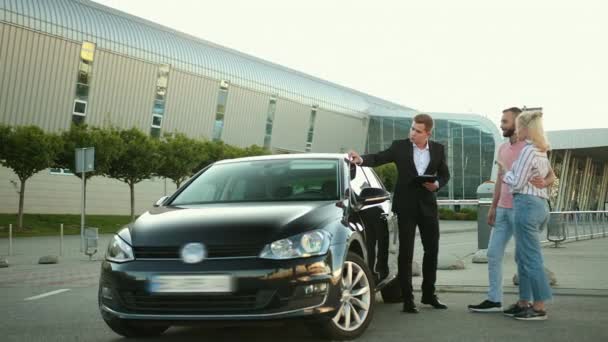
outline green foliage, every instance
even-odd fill
[[[8,129],[5,126],[0,129],[0,134],[2,142],[0,164],[11,169],[20,178],[19,203],[19,207],[18,211],[19,219],[18,227],[23,228],[23,212],[25,188],[26,181],[35,174],[54,165],[54,161],[61,148],[61,141],[59,137],[53,134],[47,134],[38,127],[34,126],[21,126]]]
[[[204,151],[199,159],[194,171],[196,172],[219,160],[230,159],[252,156],[266,155],[271,154],[271,152],[257,145],[252,145],[245,148],[241,148],[218,141],[206,141],[202,143]]]
[[[153,139],[138,129],[98,128],[81,125],[74,125],[59,136],[43,132],[40,128],[33,126],[15,128],[0,124],[0,163],[14,171],[21,181],[19,210],[20,228],[23,220],[23,197],[26,180],[39,171],[52,167],[69,168],[77,177],[75,162],[75,148],[95,147],[95,171],[84,174],[87,179],[98,174],[119,180],[129,184],[131,199],[131,217],[134,217],[134,185],[155,175],[172,179],[178,186],[195,172],[218,160],[270,154],[268,150],[256,145],[242,148],[226,144],[220,141],[198,141],[179,133],[165,135],[162,140]]]
[[[115,130],[113,134],[117,134],[120,138],[120,144],[116,150],[121,152],[110,162],[107,173],[108,176],[122,181],[129,185],[131,198],[131,217],[134,218],[134,203],[135,199],[134,190],[134,186],[141,181],[150,178],[157,169],[159,164],[158,142],[135,128],[127,130]]]
[[[95,162],[94,171],[85,173],[87,179],[96,175],[104,175],[108,173],[110,164],[121,152],[121,140],[116,130],[111,129],[91,128],[85,125],[72,125],[69,131],[65,131],[61,135],[63,147],[58,156],[56,162],[58,167],[65,168],[71,170],[77,177],[81,177],[81,173],[76,173],[75,156],[75,148],[95,147]]]
[[[205,145],[201,142],[190,138],[180,133],[174,134],[165,134],[159,145],[159,154],[160,158],[158,168],[156,172],[158,176],[169,178],[179,187],[183,181],[190,177],[199,163],[200,158],[206,156]]]
[[[396,166],[394,163],[390,163],[374,168],[375,171],[389,192],[393,192],[396,184],[398,175]]]
[[[462,208],[459,212],[455,212],[454,210],[447,208],[440,207],[438,210],[439,212],[439,216],[441,220],[477,220],[477,210],[470,208]]]
[[[244,155],[245,156],[255,156],[268,155],[272,153],[268,150],[260,146],[256,145],[252,145],[243,149]]]
[[[13,170],[20,180],[25,181],[35,174],[54,165],[55,158],[60,149],[60,139],[55,135],[51,134],[47,134],[38,127],[34,126],[21,126],[10,129],[6,135],[6,128],[3,128],[4,133],[2,164],[3,165]]]
[[[69,235],[76,235],[80,234],[80,215],[72,214],[24,214],[23,221],[23,226],[28,230],[18,230],[14,231],[14,236],[18,237],[23,236],[47,236],[51,235],[58,236],[60,232],[60,225],[64,223],[64,234]],[[130,216],[100,215],[87,215],[87,225],[93,227],[99,227],[99,234],[115,233],[131,221]],[[9,224],[15,225],[18,219],[17,215],[13,214],[0,214],[0,237],[8,237]]]
[[[126,130],[118,130],[113,134],[117,134],[120,139],[118,148],[119,154],[113,159],[108,168],[107,175],[112,178],[118,179],[129,184],[136,184],[143,180],[150,178],[157,169],[159,157],[158,150],[158,143],[136,128]]]
[[[6,152],[6,148],[9,135],[11,131],[11,130],[10,126],[0,124],[0,160],[3,160]]]

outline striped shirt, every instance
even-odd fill
[[[538,176],[545,178],[549,172],[550,168],[550,164],[546,152],[542,152],[532,144],[528,142],[519,155],[518,159],[514,162],[512,170],[506,172],[503,178],[503,182],[509,185],[512,193],[526,194],[549,199],[548,188],[539,189],[528,182],[533,178]]]

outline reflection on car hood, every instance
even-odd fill
[[[342,217],[343,211],[333,202],[258,203],[233,203],[190,205],[186,206],[155,208],[139,217],[131,226],[131,237],[133,246],[181,246],[189,242],[202,242],[209,245],[256,245],[269,243],[275,240],[306,231],[319,228],[331,221],[338,220]]]

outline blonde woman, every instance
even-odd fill
[[[529,183],[532,178],[539,176],[545,178],[551,169],[547,155],[549,145],[544,133],[541,112],[527,112],[519,115],[516,122],[516,132],[519,140],[527,142],[510,171],[506,172],[502,182],[508,184],[513,194],[514,222],[514,232],[516,244],[516,256],[519,280],[519,302],[504,313],[519,320],[546,320],[545,302],[552,298],[551,287],[544,271],[544,264],[539,237],[540,228],[549,220],[549,208],[548,204],[549,194],[547,188],[538,188]],[[500,166],[504,169],[504,165],[499,161]]]

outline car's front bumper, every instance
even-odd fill
[[[276,261],[256,258],[207,260],[198,264],[185,264],[179,260],[139,260],[121,264],[104,261],[102,265],[99,304],[102,315],[107,318],[115,317],[123,319],[181,321],[214,320],[265,320],[314,316],[333,316],[340,303],[341,291],[340,285],[341,269],[344,262],[345,245],[333,245],[327,255],[312,258]],[[233,277],[236,287],[234,292],[225,294],[184,293],[166,294],[152,294],[148,287],[151,277],[159,274],[184,275],[198,275],[221,274]],[[316,291],[310,294],[310,285],[325,284],[325,291]]]

